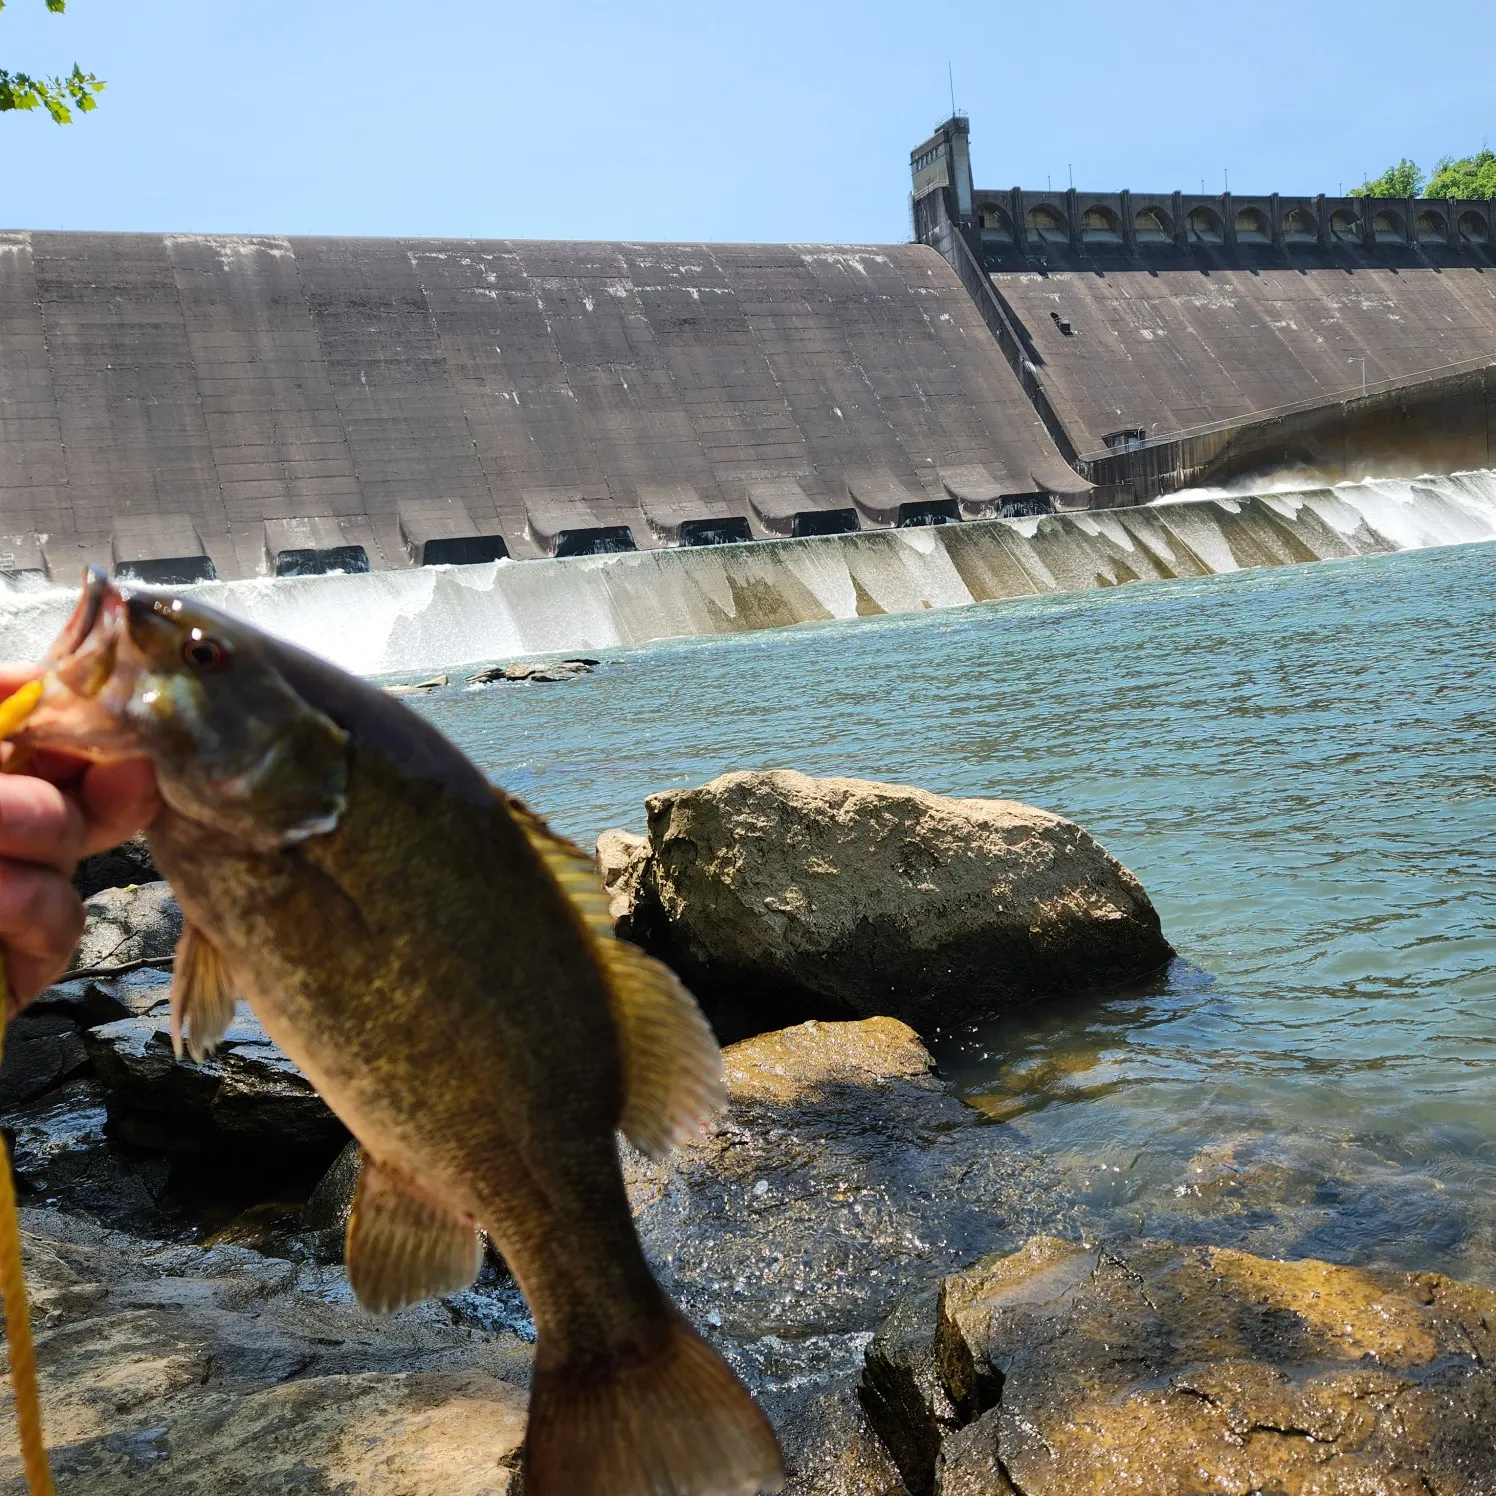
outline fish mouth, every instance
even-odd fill
[[[11,738],[18,747],[60,749],[99,761],[138,756],[141,750],[136,734],[126,723],[125,710],[144,660],[131,645],[128,597],[96,566],[84,572],[81,596],[69,619],[41,661],[36,676],[44,684],[40,703]]]

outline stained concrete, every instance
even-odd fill
[[[455,560],[562,553],[624,526],[640,549],[676,541],[683,520],[750,522],[753,534],[810,532],[751,502],[752,491],[792,493],[801,511],[854,511],[863,492],[949,503],[941,470],[985,470],[994,494],[1030,492],[1057,454],[957,277],[925,246],[645,245],[9,232],[0,235],[0,567],[72,577],[79,562],[151,569],[152,580],[235,579],[282,569],[356,569],[359,547],[373,570],[413,566],[452,542],[479,548]],[[885,506],[863,504],[861,525],[881,523]]]

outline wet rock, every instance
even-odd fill
[[[182,928],[182,915],[167,883],[161,880],[131,888],[110,887],[85,900],[87,926],[71,961],[69,971],[115,965],[151,958],[171,957]]]
[[[95,1071],[106,1088],[111,1121],[121,1137],[137,1146],[169,1151],[190,1151],[212,1146],[329,1158],[347,1139],[347,1132],[289,1058],[275,1046],[257,1020],[242,1010],[225,1034],[216,1054],[201,1064],[175,1059],[169,1033],[169,1014],[160,1012],[122,1020],[89,1031],[85,1040]]]
[[[941,1285],[933,1334],[917,1335],[927,1379],[933,1351],[935,1401],[925,1404],[926,1426],[941,1434],[935,1469],[929,1469],[927,1438],[903,1439],[902,1405],[879,1394],[871,1355],[863,1400],[916,1496],[1069,1496],[1073,1493],[1132,1490],[1155,1496],[1192,1496],[1200,1491],[1354,1493],[1358,1496],[1488,1496],[1496,1438],[1496,1294],[1433,1274],[1364,1271],[1315,1261],[1277,1262],[1230,1249],[1131,1239],[1098,1248],[1036,1236],[1015,1253],[986,1259]]]
[[[26,1010],[7,1025],[0,1071],[0,1110],[8,1110],[47,1092],[87,1066],[88,1058],[77,1024],[60,1014]]]
[[[1102,988],[1158,971],[1172,954],[1152,905],[1137,879],[1076,824],[1012,801],[951,799],[904,787],[775,771],[728,774],[698,789],[673,791],[648,799],[649,845],[628,919],[630,935],[679,970],[726,1038],[809,1017],[897,1016],[925,1032],[1043,994]],[[622,872],[614,882],[619,896],[628,891]]]
[[[615,828],[603,831],[597,839],[595,857],[598,874],[610,900],[610,913],[615,921],[627,920],[637,896],[638,882],[647,857],[648,843],[646,838],[622,829]],[[626,939],[629,932],[626,926],[619,931]]]
[[[449,677],[443,674],[418,682],[393,684],[382,687],[384,692],[393,696],[411,696],[426,695],[449,684]]]
[[[160,881],[160,874],[155,867],[145,835],[140,834],[112,849],[83,859],[74,873],[73,883],[80,896],[86,900],[105,889],[126,887]]]
[[[170,1491],[175,1496],[215,1496],[234,1491],[274,1496],[336,1491],[345,1496],[516,1496],[531,1347],[511,1332],[472,1329],[435,1302],[387,1318],[367,1315],[350,1302],[342,1270],[266,1259],[240,1246],[176,1247],[106,1231],[54,1211],[24,1211],[26,1263],[47,1427],[59,1489],[108,1496]],[[11,1496],[24,1491],[11,1419],[0,1420],[0,1490]]]
[[[63,981],[46,990],[27,1008],[27,1013],[64,1016],[80,1028],[92,1028],[123,1019],[168,1011],[171,977],[169,970],[146,967],[111,978],[82,978]]]
[[[541,663],[514,662],[485,668],[468,677],[469,684],[510,683],[551,683],[569,680],[593,671],[601,662],[595,659],[576,658],[566,660]]]
[[[308,1229],[336,1231],[341,1239],[351,1213],[354,1195],[362,1167],[362,1150],[356,1140],[350,1140],[339,1153],[312,1192],[301,1211],[302,1222]]]

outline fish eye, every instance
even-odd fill
[[[227,664],[229,659],[229,651],[220,641],[205,635],[195,628],[182,647],[182,655],[187,664],[201,670],[216,670]]]

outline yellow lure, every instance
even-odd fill
[[[30,1496],[55,1496],[45,1445],[37,1383],[35,1356],[23,1270],[21,1242],[14,1185],[8,1158],[0,1158],[0,1300],[3,1304],[20,1447]],[[42,681],[30,681],[0,704],[0,741],[11,735],[35,709],[44,691]],[[0,1055],[3,1055],[4,1013],[8,1010],[10,997],[8,974],[0,956]]]

